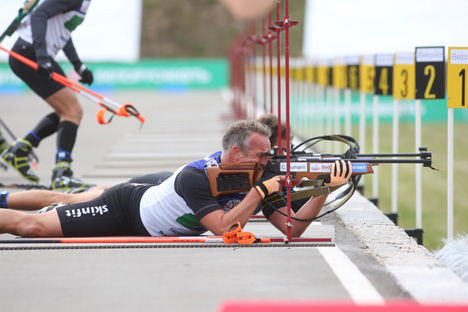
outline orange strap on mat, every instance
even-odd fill
[[[230,232],[227,232],[223,234],[223,241],[227,244],[233,243],[238,241],[237,234],[238,233],[242,231],[242,226],[241,228],[240,222],[238,222],[232,226]]]
[[[251,244],[258,241],[263,242],[271,242],[266,239],[264,239],[258,240],[255,236],[255,235],[249,232],[243,232],[241,227],[240,222],[238,222],[232,226],[230,232],[227,232],[223,234],[223,240],[226,244],[237,243],[245,245]]]
[[[257,239],[254,234],[253,234],[249,232],[239,232],[238,234],[237,232],[238,243],[241,244],[246,245],[251,244],[257,241]]]

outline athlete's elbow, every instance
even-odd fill
[[[292,232],[291,230],[292,236],[292,237],[297,238],[302,237],[300,236],[304,233],[305,229],[298,229],[296,228],[295,230],[294,226]]]
[[[223,235],[225,232],[219,229],[212,229],[214,230],[209,230],[216,236],[223,236]]]

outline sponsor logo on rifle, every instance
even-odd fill
[[[307,172],[307,163],[294,162],[290,164],[290,171],[293,172]],[[287,170],[287,163],[280,163],[280,169],[282,172],[286,172]]]
[[[310,163],[310,172],[330,172],[331,168],[331,163]]]
[[[365,163],[352,163],[352,167],[353,173],[366,172],[367,172],[367,164]]]

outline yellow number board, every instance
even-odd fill
[[[424,99],[428,100],[437,99],[445,99],[445,66],[446,68],[444,48],[442,45],[441,47],[416,47],[415,52],[415,64],[416,86],[416,93],[415,95],[416,99]]]
[[[379,54],[375,56],[375,69],[374,90],[374,94],[379,95],[392,95],[393,91],[393,55],[383,54]]]
[[[468,108],[468,104],[466,100],[467,81],[466,76],[468,73],[468,48],[461,48],[449,47],[449,55],[447,77],[447,108]]]
[[[333,69],[333,74],[332,76],[333,80],[332,82],[333,86],[337,88],[342,89],[346,88],[347,81],[346,72],[347,67],[346,66],[344,58],[338,58],[334,60]]]
[[[370,55],[372,56],[363,56],[361,57],[361,61],[359,69],[359,82],[360,90],[361,92],[370,93],[374,93],[374,81],[375,71],[374,56]]]
[[[330,81],[329,72],[329,66],[327,62],[323,61],[318,65],[318,84],[323,86],[327,86],[328,85]]]
[[[393,97],[396,99],[415,99],[415,67],[414,52],[402,53],[396,53],[394,57],[393,82]]]
[[[310,83],[314,83],[314,75],[315,69],[313,65],[307,65],[305,69],[305,77],[306,81]]]
[[[348,56],[346,59],[347,66],[346,71],[347,80],[346,83],[346,87],[352,90],[359,90],[359,71],[360,57],[358,56]]]

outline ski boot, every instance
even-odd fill
[[[35,184],[39,183],[39,178],[31,167],[29,163],[29,156],[32,150],[32,146],[30,142],[20,139],[16,139],[11,146],[4,150],[0,157],[2,163],[10,166],[19,172],[21,176]]]

